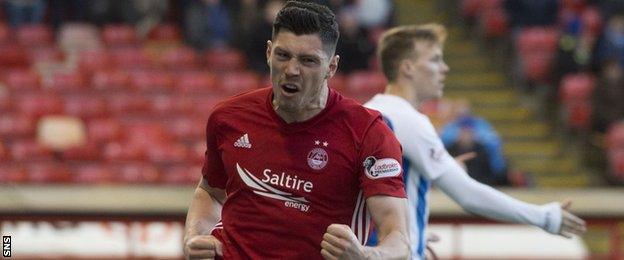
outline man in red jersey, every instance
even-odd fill
[[[402,179],[400,146],[378,112],[364,108],[351,99],[345,98],[327,86],[327,81],[336,71],[339,58],[334,52],[339,33],[334,14],[327,8],[316,4],[290,1],[281,9],[273,25],[273,35],[267,46],[267,61],[270,68],[272,87],[244,93],[220,103],[208,119],[207,130],[207,148],[201,180],[196,190],[187,215],[184,248],[185,256],[190,259],[223,257],[229,259],[393,259],[410,257],[405,194]],[[380,244],[375,247],[364,247],[372,221],[379,229]],[[211,232],[212,225],[219,217],[214,214],[214,202],[223,204],[221,220]]]

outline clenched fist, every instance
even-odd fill
[[[218,239],[211,235],[200,235],[189,238],[185,243],[184,247],[185,259],[215,259],[218,255],[218,257],[222,257],[222,243]]]
[[[356,236],[348,226],[340,224],[332,224],[329,225],[321,243],[321,253],[324,258],[330,260],[345,259],[343,260],[352,259],[365,259],[367,249],[363,246],[360,243]]]

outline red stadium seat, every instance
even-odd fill
[[[185,70],[194,69],[199,66],[199,59],[197,54],[195,50],[189,47],[183,46],[178,47],[170,48],[163,53],[160,59],[160,63],[167,69],[180,70]]]
[[[2,113],[4,114],[0,114],[0,137],[19,137],[34,136],[35,131],[36,127],[36,123],[34,119],[28,115],[20,114],[6,114]]]
[[[53,33],[52,28],[42,24],[30,24],[28,25],[23,25],[18,28],[17,29],[16,35],[18,43],[23,46],[33,46],[31,47],[40,46],[49,46],[53,44]]]
[[[62,101],[59,97],[49,93],[37,92],[39,93],[26,94],[19,96],[17,99],[16,107],[20,112],[30,116],[36,116],[34,117],[45,115],[62,113],[63,105]]]
[[[150,92],[155,91],[167,91],[173,89],[173,79],[171,73],[165,70],[142,70],[138,71],[131,72],[130,77],[131,83],[133,87],[139,90],[144,91]]]
[[[244,55],[238,50],[230,48],[220,48],[218,49],[211,49],[207,51],[205,55],[206,59],[206,65],[208,69],[215,71],[236,71],[245,69],[246,65],[246,61]]]
[[[35,162],[37,163],[32,163],[27,166],[28,176],[28,181],[32,183],[62,183],[67,182],[71,180],[71,174],[68,168],[62,164],[50,162]]]
[[[217,104],[223,100],[226,96],[205,96],[203,97],[195,97],[193,100],[193,106],[195,110],[195,115],[206,118],[210,114]]]
[[[171,24],[161,24],[152,29],[148,35],[148,39],[150,40],[157,41],[180,41],[182,38],[180,30],[177,25]]]
[[[5,44],[0,46],[0,68],[26,68],[30,65],[28,57],[26,53],[23,48],[17,45],[13,44]]]
[[[94,141],[90,141],[84,145],[79,146],[71,147],[63,151],[62,156],[65,160],[84,161],[93,161],[97,160],[101,158],[99,146]]]
[[[185,71],[179,73],[176,77],[175,88],[185,93],[191,93],[214,92],[218,87],[218,80],[217,76],[210,72],[206,71]]]
[[[200,164],[204,162],[205,158],[206,146],[206,142],[204,141],[195,141],[193,145],[191,152],[192,154],[190,155],[194,162]]]
[[[386,80],[383,74],[379,72],[371,71],[362,71],[358,72],[354,72],[347,76],[346,88],[347,92],[351,94],[372,95],[383,92],[385,88],[386,84]]]
[[[462,17],[470,19],[471,18],[476,18],[478,15],[481,8],[481,4],[482,0],[461,0],[460,7]]]
[[[53,152],[40,144],[36,140],[32,139],[28,139],[24,140],[17,140],[13,141],[10,148],[11,158],[15,161],[25,162],[34,161],[48,161],[53,159]]]
[[[159,170],[155,167],[151,165],[139,163],[135,163],[131,164],[124,164],[119,167],[119,173],[116,177],[116,180],[123,183],[137,184],[138,183],[157,183],[160,179],[160,174]]]
[[[253,72],[247,71],[245,72],[232,72],[226,73],[222,75],[221,80],[220,89],[224,91],[224,93],[231,94],[237,94],[246,91],[254,89],[260,87],[260,77]]]
[[[139,42],[137,37],[135,28],[130,25],[105,25],[102,34],[105,44],[112,47],[116,46],[131,45],[137,44]]]
[[[41,46],[43,47],[32,48],[27,51],[28,58],[31,64],[35,64],[39,62],[59,62],[63,60],[64,56],[61,50],[54,46]]]
[[[27,69],[14,69],[8,71],[5,75],[5,82],[7,87],[12,90],[18,92],[18,91],[39,89],[40,85],[40,76],[35,72],[31,70]]]
[[[122,70],[96,70],[93,74],[91,78],[91,88],[99,90],[127,90],[130,85],[130,78],[128,73]]]
[[[85,184],[97,184],[110,183],[114,179],[115,175],[113,171],[110,166],[104,164],[98,163],[91,163],[87,164],[82,164],[72,168],[72,180],[74,183]]]
[[[601,32],[603,22],[602,20],[602,16],[600,12],[601,11],[594,7],[587,7],[583,12],[581,17],[583,26],[583,32],[591,35],[596,36]]]
[[[74,91],[83,89],[87,87],[87,82],[85,78],[81,73],[77,72],[57,72],[52,74],[50,78],[42,81],[42,88],[44,89],[58,91]]]
[[[0,23],[0,44],[4,44],[7,43],[12,40],[13,35],[10,28],[4,23]]]
[[[607,133],[606,142],[606,146],[608,150],[613,150],[620,149],[624,150],[624,121],[620,121],[615,123],[610,126]]]
[[[154,97],[151,101],[151,111],[158,115],[179,115],[188,114],[193,111],[193,104],[191,100],[187,98],[179,96],[173,95],[162,95]]]
[[[516,41],[516,45],[521,55],[532,53],[543,53],[551,55],[555,53],[558,47],[559,41],[559,32],[557,29],[545,27],[533,27],[524,29],[520,32]]]
[[[328,80],[328,86],[342,93],[343,92],[346,90],[346,78],[343,74],[337,73],[335,75]]]
[[[28,176],[25,168],[21,165],[16,165],[6,164],[2,163],[4,164],[0,164],[0,184],[10,184],[23,183],[27,181]]]
[[[1,138],[0,141],[0,162],[2,162],[8,159],[9,158],[7,150],[5,147],[4,143]]]
[[[595,87],[596,81],[595,77],[590,74],[584,73],[577,73],[575,74],[568,74],[563,77],[560,84],[560,94],[562,99],[564,103],[567,103],[577,101],[587,101],[591,98],[593,91]]]
[[[102,118],[100,119],[93,119],[88,121],[87,126],[87,137],[90,142],[94,142],[100,144],[114,141],[120,139],[123,129],[121,123],[115,118]]]
[[[91,72],[95,70],[103,70],[108,69],[112,67],[113,60],[112,59],[111,54],[104,50],[87,50],[89,51],[84,51],[79,54],[79,69],[84,72]]]
[[[567,125],[574,129],[581,130],[585,130],[589,128],[590,121],[592,112],[592,107],[589,101],[581,101],[579,102],[574,102],[569,104],[565,104],[564,107],[567,113]]]
[[[110,50],[110,54],[113,62],[113,65],[119,68],[126,69],[145,69],[153,67],[151,61],[146,52],[142,49],[135,47],[126,47],[122,48],[118,48]]]
[[[171,141],[170,137],[167,133],[163,125],[158,122],[134,122],[127,125],[124,134],[124,138],[131,143],[144,147],[149,147],[156,144],[161,143],[167,143]]]
[[[124,94],[116,94],[108,97],[108,107],[109,111],[117,115],[125,115],[135,113],[140,113],[148,111],[150,106],[149,101],[142,95],[128,94],[122,93]]]
[[[180,165],[178,166],[174,166],[166,168],[162,174],[162,182],[167,184],[182,185],[189,184],[189,185],[198,183],[201,177],[201,167],[198,166]]]
[[[489,10],[484,10],[480,16],[480,22],[483,32],[484,36],[487,38],[498,38],[502,37],[507,34],[509,30],[508,26],[507,17],[505,11],[500,9],[491,9]]]
[[[107,106],[103,98],[99,97],[95,95],[72,95],[65,98],[64,106],[64,110],[65,114],[77,116],[82,118],[99,117],[106,115],[107,111]]]
[[[524,74],[525,78],[532,82],[538,82],[542,83],[550,80],[553,58],[552,54],[540,53],[530,53],[532,54],[527,54],[521,57],[522,67]]]
[[[141,146],[129,143],[116,142],[112,142],[105,145],[103,149],[102,156],[103,159],[110,162],[129,161],[138,161],[143,160],[144,156],[144,152]]]
[[[148,160],[154,163],[182,163],[187,161],[188,155],[187,147],[180,143],[162,143],[160,144],[156,144],[150,145],[149,149],[146,150],[146,156]]]
[[[6,114],[10,112],[13,108],[13,98],[11,94],[4,88],[0,87],[0,114]]]
[[[619,149],[617,150],[610,151],[607,153],[608,161],[608,172],[611,176],[620,181],[624,181],[624,149]]]
[[[205,127],[207,118],[207,114],[205,117],[201,117],[197,116],[193,117],[184,117],[186,116],[179,117],[167,123],[167,132],[171,133],[172,136],[178,140],[192,140],[201,139],[205,134]]]

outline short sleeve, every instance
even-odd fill
[[[206,129],[206,147],[204,163],[202,169],[202,174],[210,186],[216,188],[225,189],[228,178],[224,168],[219,148],[217,126],[215,112],[209,117]]]
[[[402,198],[406,197],[403,180],[403,175],[401,149],[400,145],[392,132],[380,118],[373,123],[364,136],[359,156],[360,185],[366,198],[376,195],[383,195]]]

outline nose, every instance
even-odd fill
[[[450,67],[446,64],[447,63],[443,61],[442,64],[443,65],[442,70],[444,74],[446,74],[450,71]]]
[[[292,59],[287,62],[285,72],[287,76],[298,76],[300,73],[300,69],[298,61],[296,59]]]

